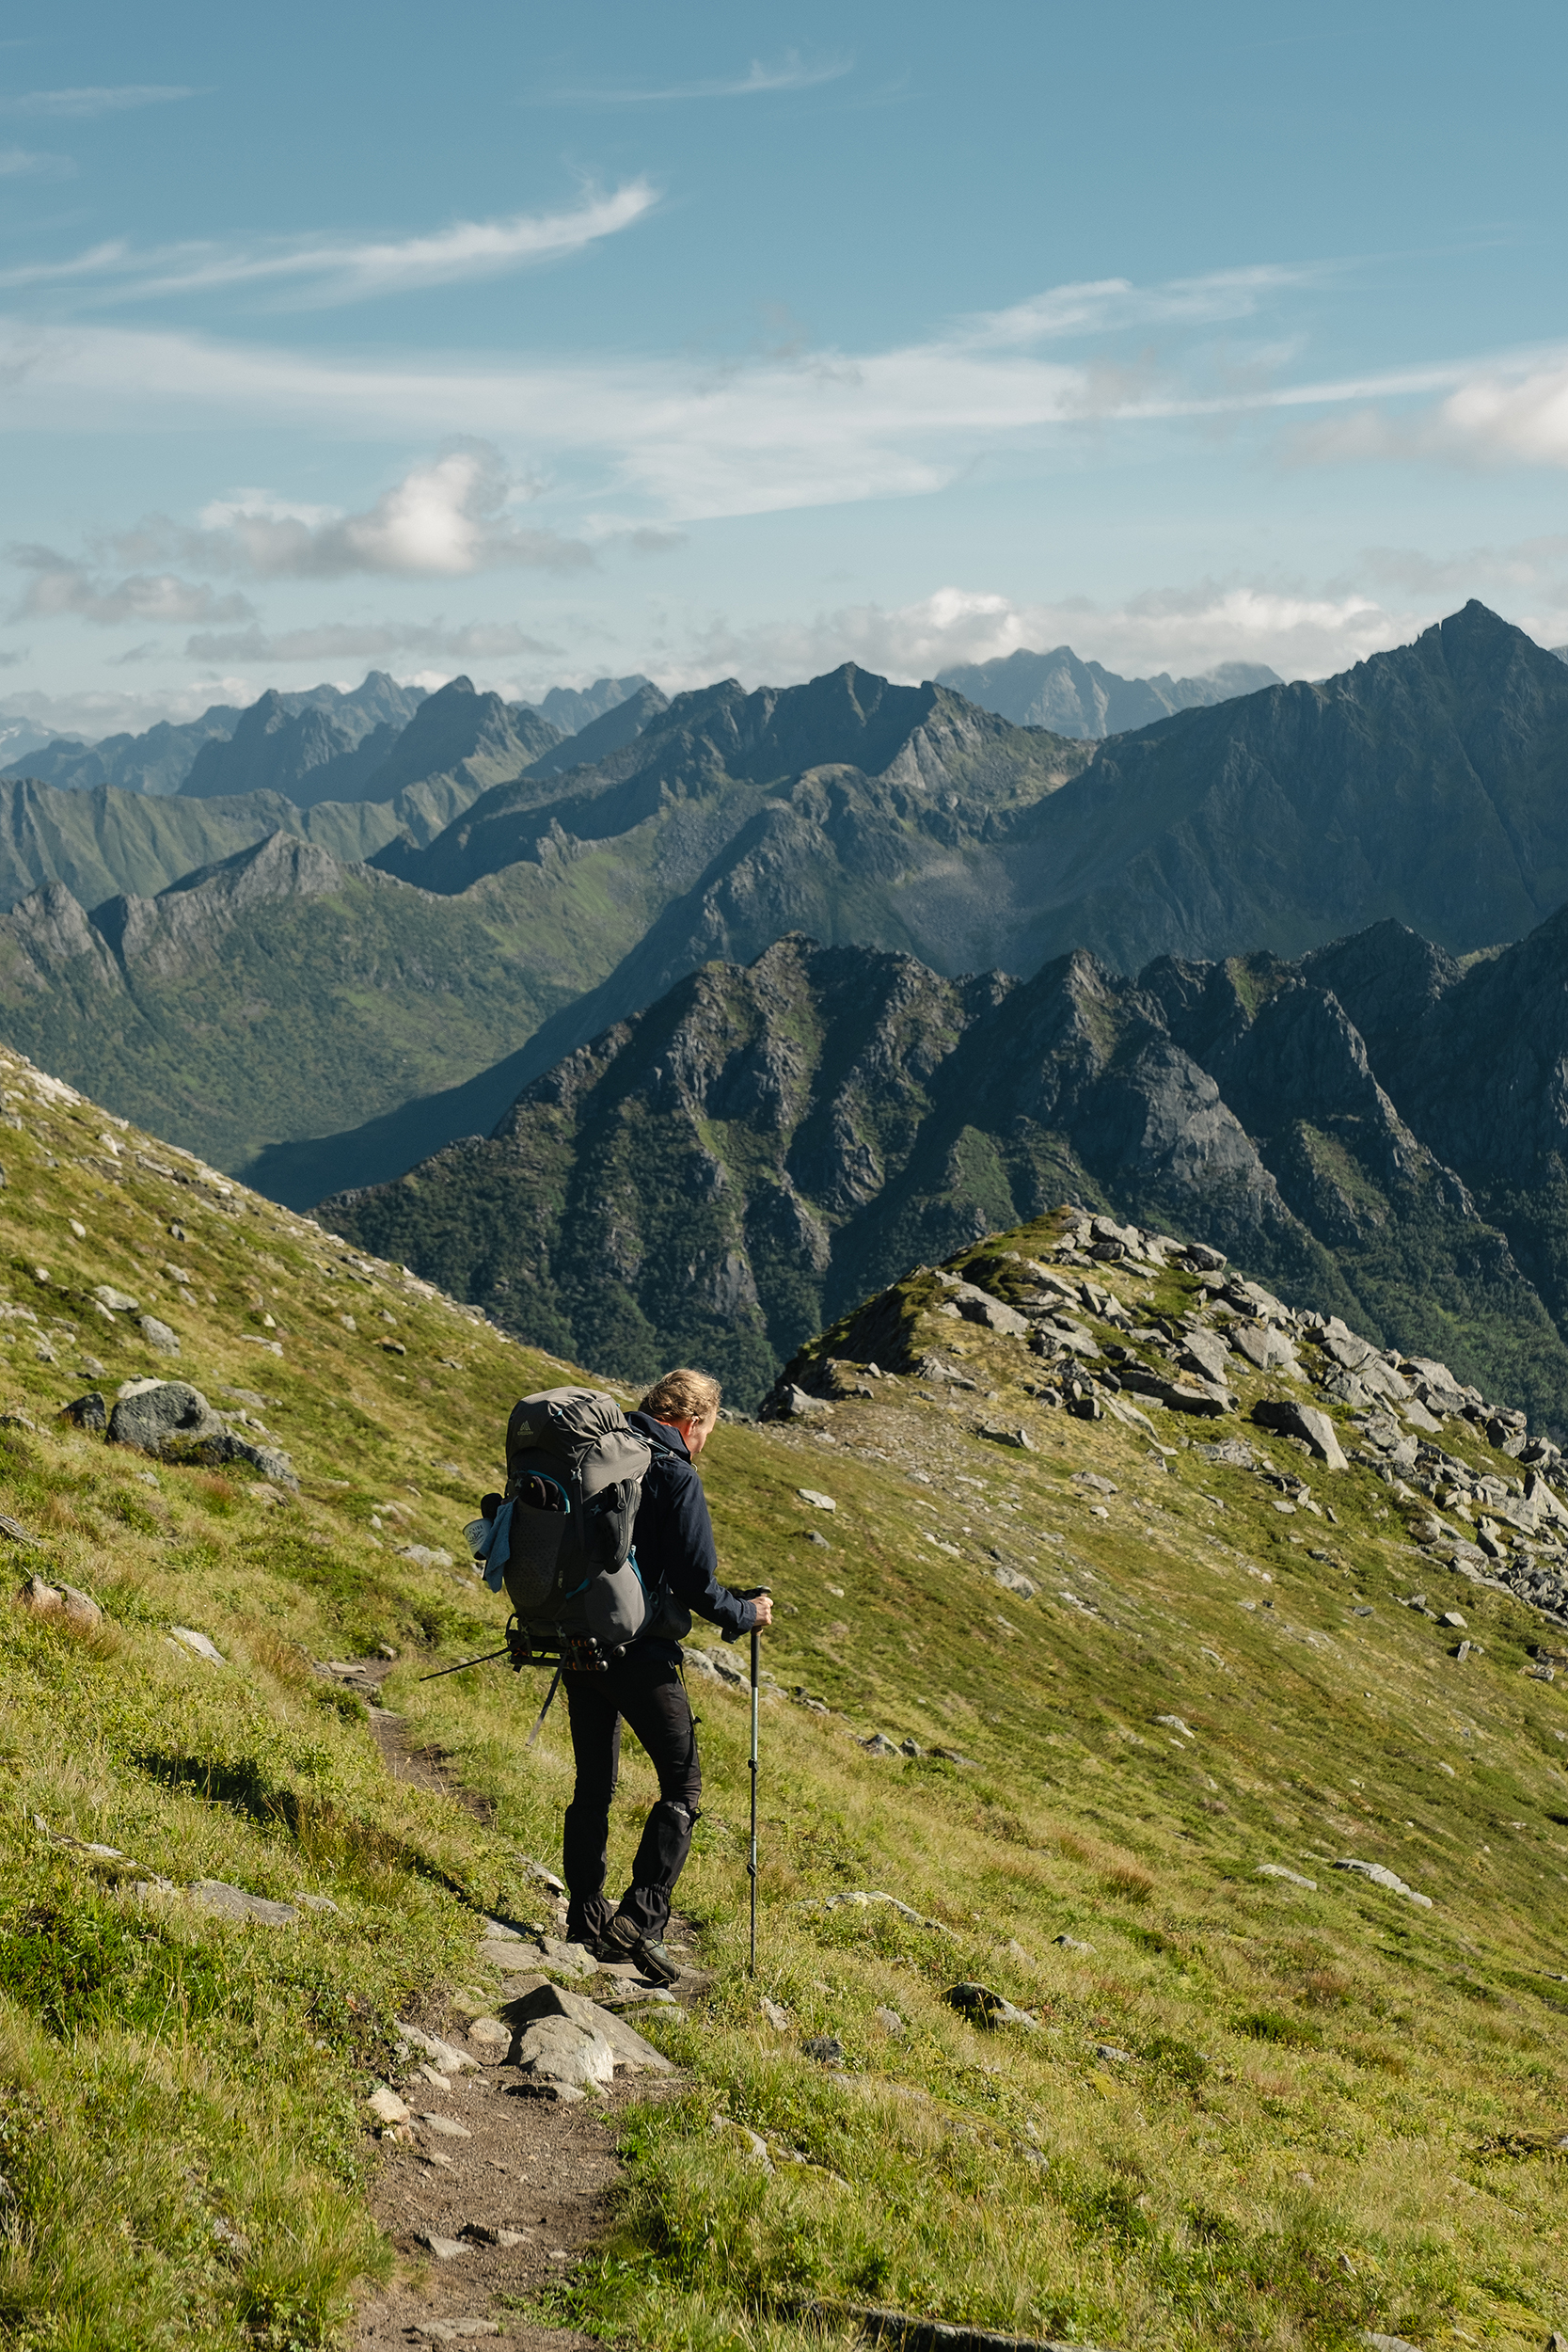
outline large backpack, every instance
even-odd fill
[[[630,1427],[612,1397],[584,1388],[566,1387],[525,1397],[515,1406],[507,1428],[507,1491],[483,1544],[487,1584],[498,1591],[503,1583],[529,1647],[586,1659],[619,1650],[641,1635],[652,1618],[655,1602],[644,1587],[632,1549],[633,1527],[654,1448]]]

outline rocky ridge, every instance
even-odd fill
[[[1568,1486],[1562,1447],[1433,1359],[1380,1348],[1334,1316],[1292,1308],[1232,1268],[1212,1247],[1069,1209],[1030,1230],[1038,1256],[990,1240],[942,1267],[917,1270],[811,1343],[785,1369],[761,1406],[763,1419],[830,1428],[836,1405],[879,1397],[880,1382],[911,1380],[967,1413],[981,1383],[961,1334],[986,1334],[993,1378],[999,1340],[1018,1357],[1009,1375],[1038,1408],[1125,1423],[1162,1449],[1194,1446],[1209,1460],[1260,1479],[1283,1517],[1307,1512],[1332,1524],[1331,1490],[1284,1470],[1259,1432],[1270,1432],[1325,1471],[1370,1470],[1403,1514],[1413,1545],[1464,1581],[1513,1595],[1559,1626],[1568,1627]],[[1190,1303],[1179,1316],[1148,1312],[1148,1284],[1173,1272],[1188,1279]],[[1030,1431],[980,1413],[972,1424],[982,1440],[1033,1451]],[[996,1581],[1031,1598],[1035,1586],[998,1565]],[[1420,1593],[1405,1604],[1440,1620]]]

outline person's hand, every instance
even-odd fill
[[[756,1597],[752,1604],[755,1613],[755,1621],[757,1628],[771,1625],[773,1613],[771,1597],[765,1594]]]

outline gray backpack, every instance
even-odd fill
[[[532,1650],[617,1652],[641,1636],[652,1618],[654,1604],[642,1582],[632,1549],[633,1527],[654,1449],[631,1428],[612,1397],[587,1389],[567,1387],[527,1396],[515,1406],[507,1428],[507,1493],[476,1550],[485,1563],[485,1581],[494,1591],[504,1586],[522,1633]]]

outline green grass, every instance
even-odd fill
[[[1367,1473],[1329,1474],[1250,1424],[1247,1439],[1336,1515],[1276,1514],[1273,1489],[1183,1445],[1195,1428],[1150,1406],[1161,1438],[1043,1409],[1020,1385],[1038,1369],[1018,1345],[943,1319],[920,1336],[963,1357],[980,1390],[951,1406],[891,1381],[816,1431],[721,1426],[703,1463],[728,1575],[776,1588],[764,1713],[760,1976],[745,1975],[746,1698],[693,1675],[707,1786],[683,1895],[719,1974],[706,2004],[651,2026],[688,2071],[680,2094],[625,2117],[626,2185],[610,2241],[567,2294],[561,2314],[650,2351],[806,2343],[800,2304],[872,2302],[1114,2346],[1337,2346],[1369,2327],[1424,2345],[1537,2345],[1568,2317],[1564,2195],[1568,1705],[1521,1672],[1540,1620],[1413,1554],[1403,1509]],[[376,2152],[363,2107],[406,2006],[474,1989],[474,1911],[531,1915],[528,1860],[552,1858],[571,1774],[560,1719],[523,1749],[538,1692],[497,1668],[421,1685],[420,1674],[498,1642],[502,1610],[465,1574],[400,1559],[404,1542],[448,1549],[498,1465],[511,1399],[563,1371],[269,1204],[107,1153],[91,1106],[39,1103],[24,1073],[0,1068],[24,1132],[6,1136],[7,1296],[59,1322],[55,1366],[37,1361],[31,1326],[4,1320],[0,1402],[39,1425],[0,1427],[0,1507],[41,1540],[7,1562],[90,1589],[105,1614],[90,1633],[0,1607],[0,2332],[23,2347],[325,2344],[390,2258],[365,2213]],[[88,1350],[120,1378],[173,1368],[214,1396],[240,1386],[301,1471],[299,1497],[269,1504],[248,1473],[151,1467],[53,1420]],[[385,1695],[494,1808],[489,1819],[386,1775],[359,1704],[309,1667],[386,1643],[401,1653]],[[202,1876],[338,1905],[281,1931],[225,1924],[57,1841],[106,1844],[182,1886]],[[90,1307],[97,1281],[127,1288],[182,1332],[176,1367]],[[1037,2015],[1038,2027],[981,2030],[942,2000],[958,1979],[978,1979]],[[629,1753],[611,1866],[626,1867],[653,1781]],[[1396,1601],[1422,1585],[1485,1645],[1461,1668],[1445,1631]],[[1434,1900],[1427,1912],[1331,1866],[1344,1854],[1383,1862]],[[1190,1286],[1109,1274],[1110,1286],[1172,1310]],[[214,1669],[168,1642],[175,1623],[208,1632],[230,1662]],[[1038,1582],[1032,1601],[994,1583],[992,1549]],[[978,1420],[1028,1427],[1033,1454],[984,1442]],[[829,1897],[879,1889],[933,1924]],[[875,1759],[859,1742],[878,1728],[925,1753]],[[804,2055],[814,2034],[843,2040],[840,2071]],[[929,1278],[904,1286],[910,1318],[938,1303]],[[1448,1423],[1449,1450],[1512,1469]],[[166,1257],[194,1277],[188,1301],[156,1272]],[[802,1485],[834,1496],[832,1519],[798,1500]],[[248,1343],[271,1312],[282,1358]],[[1043,1247],[1050,1219],[1005,1240]],[[1266,1861],[1318,1883],[1258,1877]]]

